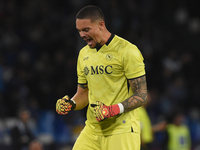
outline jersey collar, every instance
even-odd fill
[[[114,37],[114,34],[111,34],[110,38],[108,40],[105,44],[108,46]]]
[[[110,38],[108,40],[105,44],[108,46],[112,40],[114,38],[115,34],[111,34]],[[101,50],[100,49],[103,45],[99,46],[96,47],[97,51]]]

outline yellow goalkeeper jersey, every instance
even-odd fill
[[[144,66],[143,57],[141,53],[137,47],[126,40],[116,35],[112,35],[109,40],[99,50],[95,49],[92,49],[87,45],[80,50],[77,64],[78,84],[88,84],[89,94],[89,107],[88,105],[86,125],[84,131],[94,134],[99,135],[109,135],[128,132],[140,132],[140,125],[139,118],[138,109],[109,118],[99,122],[96,120],[93,112],[93,108],[91,108],[90,103],[95,101],[99,101],[103,102],[107,106],[120,103],[134,94],[130,87],[128,83],[128,79],[133,79],[145,75],[145,70]]]

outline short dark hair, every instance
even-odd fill
[[[90,19],[91,21],[92,22],[97,21],[95,20],[102,19],[104,22],[104,15],[102,11],[99,7],[93,5],[90,5],[86,6],[79,11],[76,16],[76,19]]]

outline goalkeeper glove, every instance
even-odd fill
[[[95,115],[97,121],[101,121],[107,118],[109,118],[117,115],[124,112],[124,108],[122,104],[121,103],[109,106],[107,106],[101,102],[99,101],[97,101],[93,103],[92,102],[91,107],[93,107]]]
[[[57,100],[56,107],[56,112],[61,115],[65,115],[70,111],[74,110],[76,106],[76,102],[73,100],[68,98],[70,97],[67,95],[65,96],[61,99]]]

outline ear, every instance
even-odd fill
[[[101,30],[105,29],[105,22],[104,21],[100,21],[99,24],[99,29]]]

